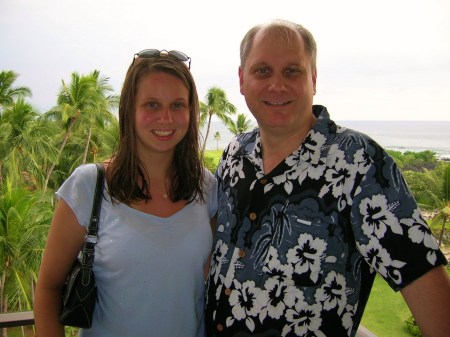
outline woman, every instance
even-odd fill
[[[126,76],[122,90],[119,111],[120,137],[117,150],[111,160],[104,163],[106,171],[106,184],[99,222],[99,240],[95,248],[94,270],[98,289],[98,302],[95,308],[92,328],[80,330],[79,336],[87,337],[140,336],[204,336],[203,314],[204,306],[204,275],[212,245],[210,222],[217,210],[216,183],[212,174],[202,167],[198,149],[198,130],[199,104],[195,83],[189,69],[190,58],[181,52],[150,49],[136,54]],[[38,336],[64,337],[64,329],[58,322],[61,305],[60,294],[67,274],[83,243],[91,211],[97,169],[93,163],[78,167],[57,191],[59,201],[53,218],[36,289],[34,309]]]

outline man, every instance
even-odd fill
[[[393,289],[401,292],[425,336],[447,336],[450,331],[450,280],[443,266],[447,263],[392,158],[375,142],[365,135],[336,125],[331,119],[325,107],[312,104],[316,89],[316,46],[313,36],[302,26],[287,21],[276,21],[268,25],[253,27],[241,42],[240,89],[250,110],[258,122],[259,129],[237,136],[225,151],[216,173],[219,185],[219,205],[216,237],[207,289],[207,305],[206,312],[207,336],[355,336],[377,271]]]

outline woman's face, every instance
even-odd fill
[[[173,154],[176,146],[185,136],[188,131],[190,118],[190,113],[189,90],[180,79],[170,74],[163,72],[152,72],[143,76],[138,83],[138,88],[135,99],[135,121],[137,149],[141,158],[152,154],[163,153]]]

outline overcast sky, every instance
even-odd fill
[[[450,0],[314,0],[226,0],[222,1],[134,0],[0,0],[0,70],[12,70],[20,74],[16,84],[28,86],[34,95],[30,100],[42,113],[53,106],[62,80],[69,81],[72,72],[86,74],[96,69],[109,78],[116,93],[120,93],[123,80],[134,53],[147,48],[182,50],[192,58],[191,70],[196,80],[201,101],[211,86],[217,86],[225,90],[230,101],[243,113],[249,113],[238,86],[239,45],[243,36],[253,25],[278,18],[287,19],[302,24],[312,32],[318,45],[318,85],[314,103],[326,106],[334,120],[450,120]]]

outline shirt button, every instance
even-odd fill
[[[246,255],[246,254],[245,250],[240,250],[239,252],[239,256],[240,258],[244,258]]]
[[[224,328],[222,324],[217,324],[217,325],[216,327],[218,331],[223,331]]]
[[[225,294],[225,295],[229,296],[231,293],[231,289],[230,288],[226,288],[224,292]]]
[[[264,185],[267,184],[268,180],[266,178],[262,178],[261,180],[260,178],[260,183]]]
[[[253,212],[249,214],[250,221],[251,219],[252,221],[256,219],[257,217],[256,213]]]

